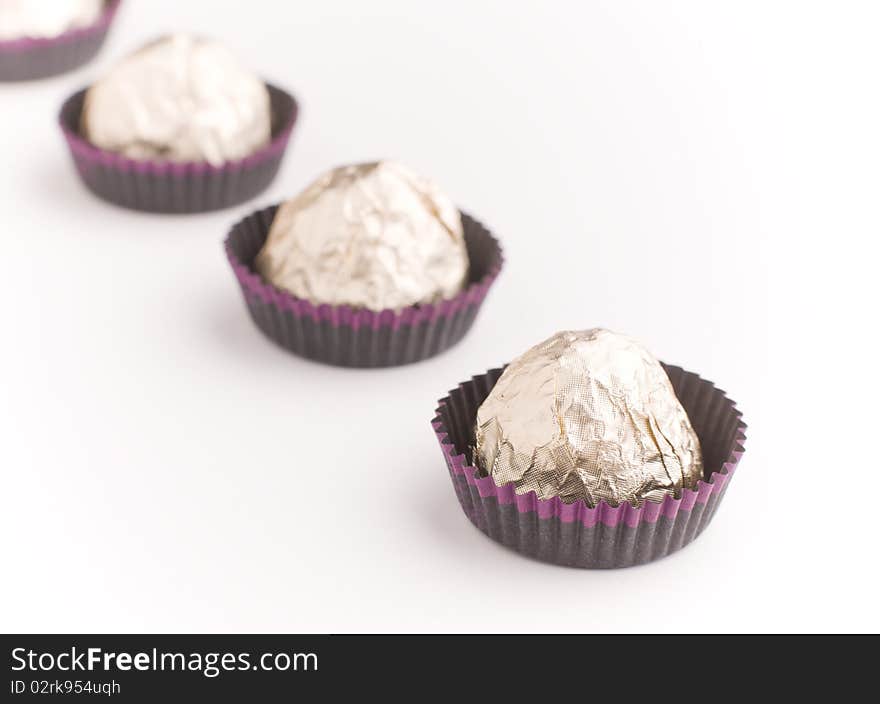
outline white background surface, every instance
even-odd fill
[[[877,599],[877,396],[874,315],[878,180],[877,12],[873,3],[747,2],[186,2],[127,0],[100,58],[77,73],[38,83],[0,86],[0,234],[3,246],[0,426],[2,474],[0,624],[8,631],[477,631],[878,630]],[[622,571],[586,572],[536,563],[496,545],[471,526],[459,508],[429,423],[438,398],[460,381],[509,359],[558,329],[604,325],[640,338],[660,357],[715,381],[738,401],[750,426],[746,456],[711,527],[694,545],[656,564]],[[449,353],[406,369],[356,371],[320,366],[289,355],[262,337],[248,318],[220,244],[235,219],[295,193],[331,165],[394,156],[435,179],[457,202],[493,227],[507,251],[506,267],[468,338]],[[227,41],[253,69],[298,94],[303,115],[278,181],[248,205],[199,217],[160,217],[124,211],[93,198],[77,180],[54,118],[61,101],[123,55],[164,30],[191,28]]]

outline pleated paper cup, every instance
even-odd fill
[[[557,498],[539,500],[534,492],[516,494],[514,482],[500,486],[473,465],[472,452],[477,411],[504,370],[495,369],[462,383],[441,400],[432,424],[440,444],[459,503],[470,521],[489,537],[529,557],[556,564],[584,568],[614,568],[638,565],[667,556],[689,544],[709,525],[744,452],[746,426],[734,402],[710,382],[676,366],[664,365],[673,387],[701,442],[705,473],[695,489],[684,489],[678,499],[668,495],[661,502],[647,501],[637,508],[626,502],[614,507],[604,502],[590,509],[583,500],[568,505]]]
[[[411,306],[398,310],[375,311],[317,303],[298,298],[264,280],[254,267],[254,260],[265,242],[278,205],[249,215],[233,227],[225,243],[227,255],[253,321],[268,338],[297,355],[328,364],[351,367],[390,367],[416,362],[441,353],[461,340],[472,326],[489,290],[502,267],[503,258],[499,242],[481,223],[465,213],[461,213],[469,264],[469,278],[465,289],[457,295],[434,304]]]
[[[46,38],[25,38],[0,41],[0,81],[27,81],[45,78],[71,71],[89,62],[98,52],[103,44],[112,23],[121,0],[107,0],[103,12],[96,22],[89,26],[72,29],[56,37]]]
[[[223,209],[250,200],[268,187],[277,174],[298,115],[298,106],[293,96],[273,85],[266,84],[270,94],[272,123],[272,137],[270,143],[247,157],[215,166],[205,162],[179,162],[134,159],[96,147],[81,136],[80,127],[86,89],[78,91],[65,102],[60,113],[60,123],[78,174],[87,188],[100,198],[123,207],[146,212],[187,214]]]

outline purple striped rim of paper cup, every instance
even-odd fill
[[[272,139],[268,144],[246,157],[216,166],[204,161],[176,162],[151,159],[134,159],[93,145],[80,134],[79,127],[87,88],[80,90],[67,99],[60,110],[59,123],[80,176],[90,190],[100,197],[121,206],[151,212],[193,213],[219,209],[240,203],[255,196],[269,185],[276,175],[298,117],[299,109],[294,96],[267,82],[272,108]]]
[[[503,265],[503,254],[497,239],[478,221],[465,213],[461,213],[470,265],[468,285],[459,294],[434,304],[409,306],[399,310],[374,311],[343,305],[320,304],[299,298],[265,280],[254,268],[254,261],[267,236],[278,204],[253,213],[234,225],[225,242],[227,256],[254,321],[272,339],[296,354],[327,363],[344,366],[367,367],[395,366],[422,360],[446,349],[462,338],[469,328]]]
[[[25,37],[7,40],[0,40],[0,80],[10,80],[14,81],[44,78],[74,69],[92,58],[101,47],[122,0],[108,0],[102,13],[94,23],[86,26],[73,28],[55,37]]]
[[[694,489],[684,489],[678,498],[667,496],[660,502],[647,501],[637,508],[628,503],[613,506],[603,502],[591,508],[583,501],[567,504],[558,498],[538,499],[534,491],[517,495],[513,482],[498,487],[491,478],[483,476],[469,459],[477,410],[504,370],[495,369],[462,383],[440,402],[432,423],[462,507],[471,521],[490,536],[511,546],[526,545],[530,548],[522,551],[552,562],[583,567],[617,567],[639,564],[671,553],[693,540],[709,522],[745,450],[745,425],[735,403],[710,382],[680,368],[664,364],[667,374],[701,441],[706,475]],[[558,539],[559,531],[538,531],[541,523],[575,526],[572,539],[604,543],[601,561],[589,545],[582,552],[577,545],[568,547],[564,560],[555,560],[559,547],[540,543]],[[512,530],[520,532],[515,541],[504,535],[497,516],[492,516],[506,506],[520,516],[521,525]],[[667,542],[657,546],[640,544],[639,532],[656,543],[655,531],[643,529],[662,522],[668,526]],[[621,550],[608,546],[619,539]],[[527,531],[536,531],[534,536],[522,536]]]

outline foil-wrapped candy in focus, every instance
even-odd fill
[[[24,38],[51,38],[59,36],[69,30],[95,24],[104,9],[104,0],[25,0],[0,0],[0,40],[10,40]]]
[[[175,34],[154,41],[127,57],[87,91],[81,125],[82,135],[96,146],[137,159],[207,162],[218,167],[226,161],[244,158],[267,144],[271,135],[271,109],[268,88],[259,78],[241,66],[230,51],[217,42],[184,34]]]
[[[599,328],[583,331],[563,331],[534,347],[509,365],[478,410],[475,431],[475,465],[499,486],[514,481],[518,495],[534,491],[540,500],[559,496],[566,504],[582,500],[591,508],[603,501],[615,507],[624,501],[639,507],[645,500],[660,501],[667,495],[678,497],[683,488],[693,488],[704,474],[699,440],[659,361],[634,339]]]
[[[432,184],[396,162],[384,161],[339,167],[320,177],[299,195],[279,206],[265,243],[254,264],[265,279],[303,299],[334,305],[345,305],[377,311],[433,302],[456,295],[467,282],[468,262],[460,213],[451,201]]]

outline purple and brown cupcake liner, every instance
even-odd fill
[[[24,38],[0,41],[0,81],[24,81],[40,79],[68,72],[85,64],[97,54],[104,42],[121,0],[107,0],[104,11],[95,23],[91,25],[72,29],[56,37],[46,38]]]
[[[262,192],[275,179],[298,115],[298,106],[292,95],[267,83],[271,101],[272,137],[269,144],[245,158],[214,166],[206,162],[175,162],[155,160],[138,160],[99,148],[87,141],[80,133],[80,124],[86,89],[81,90],[70,97],[63,105],[60,114],[60,123],[78,174],[88,189],[102,199],[126,208],[155,213],[196,213],[222,209],[245,202]]]
[[[473,465],[472,451],[476,413],[504,370],[495,369],[462,383],[440,402],[432,425],[438,438],[460,505],[471,522],[489,537],[527,556],[555,564],[585,568],[617,568],[643,564],[671,554],[693,541],[710,523],[744,452],[746,426],[734,402],[710,382],[677,366],[662,365],[701,442],[705,473],[695,489],[684,489],[678,499],[668,495],[662,502],[647,501],[637,508],[626,502],[614,507],[604,502],[591,509],[582,501],[566,504],[558,498],[538,499],[534,491],[517,495],[514,482],[498,486]]]
[[[255,270],[254,261],[265,241],[278,206],[272,206],[248,216],[233,227],[225,243],[227,255],[253,321],[265,335],[286,349],[300,356],[332,365],[352,367],[387,367],[413,363],[441,353],[461,340],[471,327],[489,290],[502,267],[503,257],[499,243],[486,227],[465,213],[461,214],[469,263],[468,285],[458,295],[440,302],[378,312],[350,307],[314,303],[300,298],[269,283]]]

